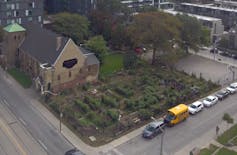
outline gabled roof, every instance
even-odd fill
[[[94,53],[93,53],[86,49],[79,46],[78,45],[79,50],[83,53],[84,56],[86,56],[86,65],[89,65],[100,64],[99,60],[97,58]]]
[[[90,54],[85,54],[86,58],[86,65],[90,66],[91,65],[100,64],[99,60],[97,58],[94,54],[95,53],[88,53]]]
[[[22,44],[21,44],[19,48],[23,51],[30,54],[30,55],[36,59],[41,63],[48,63],[52,65],[56,60],[66,45],[69,39],[46,29],[44,29],[38,24],[30,23],[32,24],[26,25],[25,25],[27,32],[26,37]]]
[[[27,30],[18,24],[16,23],[13,24],[11,24],[3,28],[5,31],[10,32],[18,32],[25,31]]]

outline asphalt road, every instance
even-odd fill
[[[222,85],[225,85],[233,80],[233,76],[232,72],[228,69],[228,65],[223,63],[222,63],[202,57],[202,56],[195,55],[191,55],[181,60],[177,63],[176,68],[179,70],[184,71],[191,75],[192,73],[196,75],[196,77],[200,77],[200,73],[204,79],[214,81],[212,82],[218,83]],[[237,72],[237,68],[234,68],[235,76],[234,75],[235,81],[237,78],[236,74]]]
[[[47,154],[39,144],[33,138],[25,129],[24,127],[18,119],[8,110],[4,101],[0,101],[0,155],[26,155],[30,154],[39,155],[45,155]]]
[[[9,81],[4,73],[5,72],[1,72],[0,75],[0,100],[3,101],[6,106],[11,113],[14,114],[17,119],[24,127],[30,134],[41,148],[49,155],[63,155],[65,152],[73,147],[59,132],[59,131],[48,122],[47,119],[42,116],[40,112],[35,109],[32,105],[30,99],[23,95],[24,93],[19,92],[19,90]],[[33,153],[36,154],[38,153]]]
[[[165,131],[163,150],[164,150],[163,155],[173,155],[177,153],[181,149],[193,141],[204,135],[206,133],[211,129],[215,128],[222,121],[222,117],[225,112],[227,112],[233,116],[237,111],[237,94],[230,96],[225,100],[219,102],[211,108],[206,108],[201,112],[196,115],[189,117],[186,121],[179,124],[171,128],[166,128],[166,133]],[[145,140],[140,135],[132,139],[125,143],[117,147],[116,150],[125,155],[158,155],[160,152],[160,145],[161,135],[159,135],[155,138],[151,140]],[[207,142],[215,137],[212,135],[206,137]],[[199,145],[197,142],[197,147],[201,147]],[[187,151],[187,155],[190,153]]]

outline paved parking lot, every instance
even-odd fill
[[[236,81],[237,77],[236,75],[237,71],[237,67],[233,68],[233,72],[227,67],[230,65],[216,61],[206,58],[196,55],[191,55],[181,60],[176,64],[176,68],[179,70],[184,71],[189,74],[194,74],[198,77],[202,76],[204,79],[214,81],[212,82],[218,83],[222,85],[225,85],[233,81],[233,77]],[[234,76],[233,74],[234,71]]]

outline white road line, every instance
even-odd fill
[[[38,141],[42,147],[46,150],[47,150],[47,148],[45,144],[40,140],[38,138]]]
[[[25,127],[27,125],[25,121],[21,118],[19,118],[19,120]]]
[[[112,148],[112,152],[116,153],[116,155],[124,155],[116,149],[114,148],[113,150]]]
[[[4,99],[3,102],[8,106],[10,106],[8,102]]]

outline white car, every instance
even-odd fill
[[[218,98],[215,96],[210,96],[206,97],[203,101],[203,103],[205,107],[209,107],[217,103],[218,102]]]
[[[189,104],[188,110],[190,114],[196,114],[196,113],[201,111],[204,107],[203,103],[201,101],[197,101],[195,102],[190,105]]]
[[[226,88],[231,94],[232,94],[236,92],[237,90],[237,82],[235,83],[229,84],[231,85]]]

